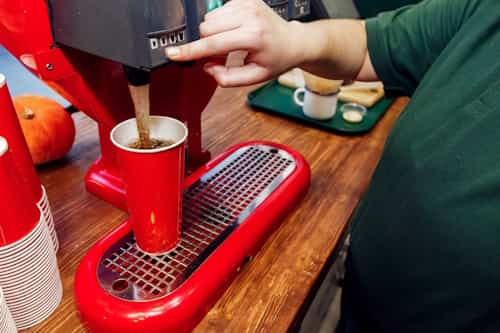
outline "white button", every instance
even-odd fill
[[[153,49],[153,50],[158,48],[158,40],[155,38],[151,38],[150,41],[151,49]]]

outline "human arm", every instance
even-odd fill
[[[411,95],[432,65],[480,4],[481,0],[425,0],[416,5],[404,7],[364,21],[356,20],[324,20],[311,23],[286,22],[277,15],[261,0],[232,0],[221,8],[207,14],[200,28],[202,39],[178,48],[167,48],[170,58],[177,61],[184,61],[219,55],[223,55],[236,50],[244,50],[250,52],[243,67],[228,68],[212,63],[207,64],[206,69],[222,86],[233,86],[257,83],[271,78],[293,67],[301,67],[318,75],[336,79],[383,80],[385,88],[402,94]]]
[[[175,61],[186,61],[228,54],[233,51],[247,51],[248,55],[242,67],[227,67],[214,63],[208,63],[205,68],[222,86],[239,86],[261,82],[271,78],[291,68],[299,66],[313,73],[330,78],[373,80],[377,79],[367,52],[364,22],[359,20],[324,20],[311,23],[287,22],[278,16],[262,0],[233,0],[222,7],[207,14],[204,21],[200,26],[201,39],[183,46],[167,49],[167,56]]]

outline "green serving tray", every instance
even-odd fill
[[[316,120],[305,116],[302,111],[301,107],[294,103],[293,98],[293,89],[280,85],[277,80],[273,80],[248,94],[248,104],[254,108],[292,119],[300,122],[305,123],[327,131],[353,134],[364,133],[372,129],[393,102],[395,98],[383,98],[373,106],[367,110],[367,113],[362,122],[354,124],[344,121],[340,112],[338,111],[343,104],[342,101],[338,103],[337,111],[332,119],[328,120]]]

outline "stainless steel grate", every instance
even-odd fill
[[[287,152],[265,145],[252,145],[238,149],[184,192],[183,219],[183,229],[180,242],[176,248],[167,254],[159,256],[149,256],[137,248],[132,232],[110,248],[101,259],[97,273],[101,286],[111,294],[123,299],[139,301],[156,299],[170,293],[186,280],[208,257],[246,218],[262,202],[292,173],[296,166],[295,161]]]

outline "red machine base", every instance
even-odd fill
[[[110,203],[120,209],[127,210],[125,187],[122,178],[118,176],[118,171],[113,171],[103,163],[102,159],[98,159],[89,169],[86,175],[85,182],[86,187],[89,192]]]
[[[183,211],[183,229],[181,239],[177,247],[166,255],[152,257],[144,253],[137,247],[128,221],[106,236],[91,248],[82,261],[77,271],[75,281],[75,298],[82,322],[93,332],[189,332],[196,326],[222,294],[245,262],[256,254],[270,234],[277,228],[282,220],[299,202],[306,193],[310,183],[310,170],[304,159],[297,153],[281,145],[267,142],[254,142],[237,145],[186,178]]]

